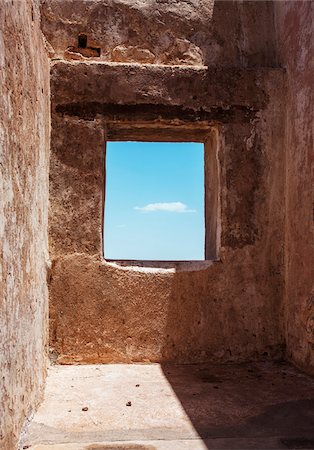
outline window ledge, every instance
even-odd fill
[[[169,273],[189,271],[197,271],[204,270],[211,266],[216,261],[210,260],[181,261],[165,261],[121,260],[117,260],[105,259],[104,263],[116,268],[123,270],[129,271],[133,271],[149,273]]]

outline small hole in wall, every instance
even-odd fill
[[[78,47],[81,48],[86,48],[87,46],[87,35],[85,34],[80,34],[78,37]]]
[[[78,50],[83,56],[88,57],[100,57],[101,51],[101,49],[95,47],[87,46],[87,35],[82,33],[83,34],[79,34],[78,39],[78,46],[77,48],[82,50]]]

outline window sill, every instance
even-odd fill
[[[153,273],[176,272],[193,271],[197,271],[204,270],[211,266],[216,261],[210,260],[168,261],[125,260],[104,259],[104,263],[105,263],[113,267],[122,269],[123,270],[143,272]]]

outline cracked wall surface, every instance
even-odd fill
[[[49,64],[40,29],[39,2],[26,0],[18,2],[2,1],[0,9],[0,201],[0,258],[1,262],[0,283],[1,300],[0,305],[0,403],[1,407],[0,420],[0,447],[4,450],[13,450],[16,446],[22,425],[39,403],[43,389],[46,372],[47,358],[46,346],[47,342],[47,332],[48,294],[46,282],[46,266],[48,259],[47,231],[48,221],[48,167],[50,114],[49,109]]]

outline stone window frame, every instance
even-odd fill
[[[102,257],[105,262],[122,266],[145,267],[154,268],[199,269],[206,267],[213,262],[219,260],[220,237],[221,231],[220,182],[220,171],[219,156],[220,146],[219,127],[208,123],[186,123],[182,123],[178,120],[172,121],[159,120],[147,123],[116,121],[109,121],[104,124],[104,134],[105,140],[103,161],[104,179],[103,187],[102,234]],[[159,260],[138,260],[106,258],[104,252],[105,230],[104,226],[106,193],[106,143],[114,141],[168,142],[195,142],[204,144],[204,211],[205,233],[205,251],[203,260],[175,260],[171,261]]]

